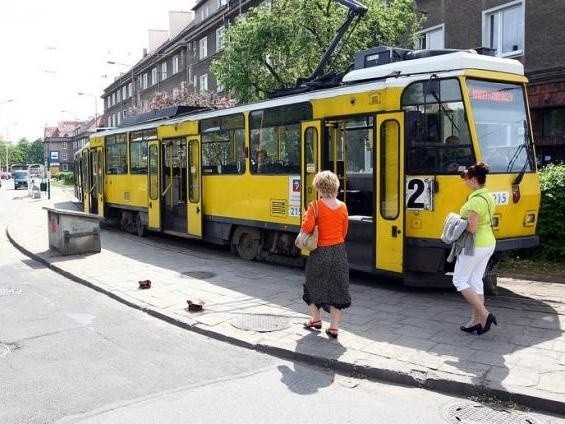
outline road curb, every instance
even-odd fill
[[[191,331],[210,338],[244,348],[264,353],[288,360],[297,361],[331,369],[339,373],[350,374],[363,378],[422,388],[455,395],[468,396],[486,395],[505,401],[512,401],[531,408],[559,414],[565,409],[565,403],[532,395],[512,392],[505,390],[441,377],[434,370],[421,368],[419,371],[416,366],[409,370],[400,370],[389,367],[378,368],[373,366],[313,355],[263,343],[254,343],[207,328],[195,325],[130,299],[124,293],[120,295],[75,275],[53,264],[48,260],[28,250],[17,242],[11,235],[9,231],[10,223],[6,227],[6,235],[11,244],[23,254],[44,265],[53,271],[73,281],[88,287],[125,305],[183,329]]]

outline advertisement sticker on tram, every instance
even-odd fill
[[[301,180],[300,176],[290,176],[289,179],[289,213],[288,211],[289,216],[300,216],[301,212],[300,208],[301,190]]]

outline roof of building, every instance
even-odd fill
[[[83,123],[80,121],[60,121],[57,126],[53,127],[46,127],[44,133],[44,138],[68,137],[72,137],[77,127]]]

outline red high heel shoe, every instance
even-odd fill
[[[338,329],[334,328],[329,328],[327,329],[326,330],[326,334],[331,338],[332,338],[336,339],[338,336]]]
[[[322,321],[320,320],[311,320],[305,323],[304,324],[304,328],[309,329],[321,329],[322,327]]]

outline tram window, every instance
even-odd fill
[[[395,219],[398,217],[400,205],[399,198],[400,187],[399,170],[399,163],[400,159],[399,154],[400,130],[398,122],[393,120],[386,120],[381,124],[380,131],[381,146],[380,163],[380,183],[381,199],[380,212],[382,217],[386,219]]]
[[[127,151],[127,147],[126,140],[127,134],[118,134],[106,137],[106,174],[128,174]]]
[[[202,135],[202,170],[203,174],[243,174],[245,171],[245,143],[244,132],[245,122],[243,114],[232,114],[234,115],[221,116],[203,120],[200,123],[200,131]]]
[[[298,104],[288,105],[251,112],[250,121],[251,134],[250,138],[251,160],[251,173],[256,174],[285,175],[300,173],[300,121],[312,120],[312,107],[308,102]]]
[[[156,130],[146,130],[144,131],[136,131],[131,134],[130,147],[130,160],[131,174],[147,174],[147,150],[148,140],[156,139]]]
[[[407,174],[424,173],[428,174],[457,173],[461,169],[471,164],[475,161],[473,153],[467,117],[462,99],[461,88],[457,79],[450,79],[442,80],[432,79],[414,83],[408,86],[402,96],[402,106],[405,113],[406,170]]]
[[[245,170],[244,145],[244,129],[219,131],[202,135],[202,149],[203,173],[208,174],[243,174]]]

